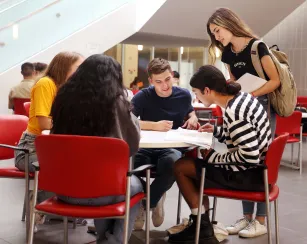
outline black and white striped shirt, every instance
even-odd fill
[[[226,143],[229,152],[223,153],[219,153],[213,150],[211,150],[207,157],[207,161],[210,163],[226,162],[231,163],[262,163],[264,159],[269,146],[272,141],[271,130],[267,113],[262,105],[258,101],[258,100],[247,93],[239,92],[233,99],[229,101],[228,105],[225,111],[223,126],[221,127],[215,127],[214,136],[222,143]]]

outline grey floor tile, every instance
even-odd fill
[[[283,166],[280,169],[278,183],[280,187],[279,208],[280,230],[280,244],[296,244],[303,243],[307,244],[306,231],[306,227],[307,213],[306,209],[307,203],[307,160],[304,154],[307,150],[307,142],[303,144],[303,175],[299,176],[299,171],[290,169]],[[21,222],[21,217],[24,189],[24,181],[20,180],[0,179],[0,244],[21,244],[26,243],[25,238],[25,223]],[[178,195],[178,189],[176,184],[167,192],[167,200],[165,203],[165,222],[158,228],[151,227],[151,244],[167,243],[167,239],[165,230],[176,224],[176,219]],[[242,209],[241,202],[227,199],[218,199],[217,213],[216,219],[226,225],[232,224],[234,221],[242,216]],[[48,243],[53,244],[58,243],[62,243],[63,235],[62,224],[57,221],[53,221],[49,224],[43,225],[35,236],[35,244],[43,244]],[[83,244],[95,241],[95,237],[86,232],[86,227],[82,226],[78,226],[76,230],[73,230],[70,224],[69,235],[70,243],[77,244]],[[267,235],[253,239],[243,239],[236,236],[229,236],[228,240],[222,243],[229,244],[254,244],[267,243]],[[144,237],[144,232],[134,232],[129,242],[131,244],[136,244],[143,243]],[[181,218],[189,216],[190,211],[186,203],[183,200]],[[290,161],[291,147],[287,146],[283,158],[284,161]],[[217,143],[218,150],[225,150],[225,147]],[[12,161],[8,160],[3,164],[12,164]],[[295,148],[295,156],[298,152]],[[274,220],[271,226],[274,227]],[[273,244],[275,240],[273,234]]]

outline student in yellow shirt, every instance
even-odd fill
[[[83,58],[80,54],[72,52],[61,52],[54,57],[47,69],[46,75],[39,80],[33,87],[31,93],[31,104],[29,112],[29,120],[27,129],[22,135],[18,145],[19,147],[29,149],[30,153],[29,160],[29,172],[35,172],[32,163],[37,161],[37,157],[34,142],[37,135],[40,135],[43,130],[50,130],[52,123],[50,113],[52,104],[58,89],[60,87],[65,83],[83,61]],[[15,153],[15,165],[20,171],[25,171],[25,154],[19,151]]]

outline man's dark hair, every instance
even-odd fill
[[[28,62],[27,62],[23,64],[22,63],[21,70],[21,74],[25,77],[27,77],[32,76],[35,69],[33,64]]]
[[[204,91],[205,87],[207,87],[211,90],[213,90],[224,95],[235,95],[240,92],[241,88],[241,84],[234,82],[227,82],[223,74],[219,69],[214,66],[210,65],[205,65],[201,67],[200,67],[198,71],[193,75],[190,81],[190,83],[191,87],[199,89],[202,93]]]
[[[40,73],[45,71],[46,70],[48,65],[45,63],[35,62],[37,63],[33,63],[35,70],[36,71]]]
[[[179,79],[180,78],[180,74],[176,71],[173,71],[173,77]]]

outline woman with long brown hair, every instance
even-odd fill
[[[40,135],[42,131],[51,129],[52,123],[52,119],[50,116],[51,107],[56,94],[58,90],[69,78],[83,61],[83,58],[80,54],[72,52],[61,52],[54,57],[46,71],[46,75],[39,80],[33,87],[31,91],[31,103],[29,113],[29,120],[27,128],[23,133],[17,147],[25,148],[29,150],[29,165],[25,165],[25,153],[20,151],[15,152],[15,165],[20,171],[25,171],[25,167],[29,167],[29,172],[35,172],[32,163],[37,161],[36,149],[34,143],[36,136]],[[38,203],[47,198],[46,192],[39,192]],[[37,223],[42,222],[43,216],[37,216]]]
[[[226,8],[220,8],[214,12],[207,22],[207,31],[211,41],[209,51],[213,64],[216,59],[216,51],[222,52],[222,61],[227,65],[230,76],[230,80],[235,81],[246,73],[259,76],[254,68],[251,57],[251,51],[253,43],[259,39],[237,14]],[[275,117],[276,115],[274,110],[270,105],[267,94],[271,93],[280,86],[280,81],[278,72],[269,53],[267,46],[263,43],[259,43],[258,48],[259,57],[267,80],[265,85],[250,94],[257,98],[266,111],[270,111],[269,116],[273,137],[276,125]],[[257,213],[253,221],[254,206],[255,202],[243,202],[243,211],[244,217],[228,228],[227,229],[230,234],[238,234],[243,237],[255,237],[267,233],[267,230],[264,224],[266,215],[265,203],[257,203]],[[248,105],[242,105],[242,109]]]

